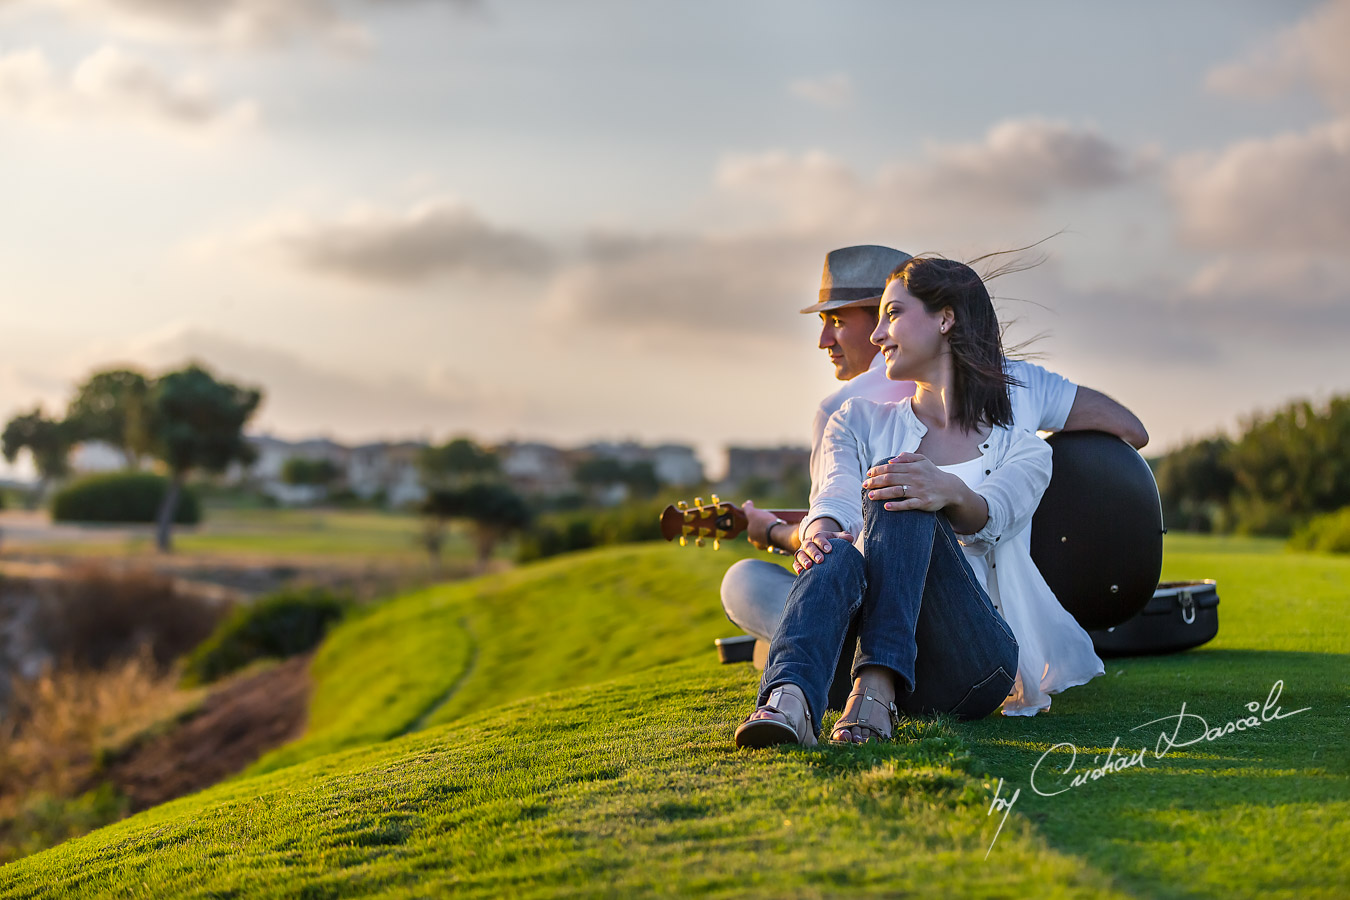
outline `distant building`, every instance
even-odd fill
[[[728,467],[724,482],[729,487],[736,487],[752,480],[762,480],[778,483],[809,473],[810,457],[810,448],[793,446],[783,446],[774,448],[728,447]]]
[[[426,491],[422,484],[418,458],[426,445],[419,442],[402,442],[397,444],[377,443],[364,445],[351,449],[346,472],[347,486],[359,497],[368,501],[382,494],[388,507],[402,507],[422,502],[426,497]]]
[[[222,479],[228,484],[248,485],[285,505],[309,505],[325,500],[329,490],[326,486],[285,484],[282,476],[289,459],[329,460],[342,475],[334,487],[344,487],[365,501],[380,499],[389,507],[404,507],[422,502],[426,496],[418,460],[427,445],[421,442],[375,443],[349,447],[325,438],[291,442],[263,434],[246,438],[257,453],[255,462],[247,468],[233,464]],[[704,479],[704,469],[691,446],[668,444],[650,447],[632,441],[596,443],[570,450],[539,442],[508,441],[491,448],[498,458],[501,473],[514,489],[527,496],[552,497],[580,491],[575,475],[576,467],[588,459],[612,459],[626,466],[642,463],[650,465],[658,483],[663,486],[691,486]],[[613,504],[628,499],[628,484],[591,485],[588,491],[594,502]]]
[[[106,442],[94,440],[81,443],[72,448],[69,458],[70,471],[77,475],[102,473],[122,471],[127,468],[127,457],[120,448]]]
[[[516,490],[522,493],[544,496],[556,496],[574,491],[576,487],[567,453],[550,445],[534,442],[508,442],[498,445],[495,449],[502,472]]]

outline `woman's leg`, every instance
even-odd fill
[[[831,551],[822,563],[816,564],[797,577],[789,593],[783,614],[773,635],[756,705],[763,705],[774,688],[784,685],[794,685],[802,691],[811,719],[813,732],[818,730],[821,714],[826,707],[828,689],[851,621],[863,600],[865,583],[863,556],[848,542],[836,539],[831,542]]]
[[[853,673],[875,679],[892,672],[896,704],[908,715],[950,712],[965,718],[980,718],[996,709],[1012,687],[1016,674],[1017,646],[1015,638],[979,584],[945,516],[921,511],[892,512],[864,498],[866,594],[859,612],[859,638]],[[880,673],[868,667],[882,667]]]

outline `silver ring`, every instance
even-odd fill
[[[908,485],[902,484],[902,499],[905,499],[907,497]]]

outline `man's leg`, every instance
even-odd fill
[[[733,564],[725,574],[721,584],[721,597],[724,610],[729,620],[746,632],[761,640],[768,642],[780,622],[794,579],[793,572],[781,566],[764,560],[744,559]]]
[[[795,577],[789,569],[765,560],[745,559],[734,563],[725,574],[721,586],[721,598],[725,613],[731,622],[758,639],[769,643],[781,620]],[[856,627],[851,627],[842,644],[851,652],[841,653],[828,695],[827,709],[841,709],[852,686],[852,648],[856,642]]]

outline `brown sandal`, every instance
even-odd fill
[[[894,701],[886,702],[874,696],[870,687],[853,691],[849,696],[848,701],[859,696],[863,698],[856,709],[854,720],[841,719],[835,723],[831,731],[830,744],[835,745],[845,745],[870,742],[874,738],[870,736],[864,741],[855,741],[851,738],[843,740],[836,738],[839,732],[850,728],[857,727],[870,731],[879,740],[889,740],[893,735],[894,728],[898,725],[899,713]],[[871,716],[877,711],[868,707],[870,703],[879,706],[886,719],[885,723],[888,727],[884,729],[877,724]]]
[[[812,747],[818,743],[812,725],[811,714],[803,693],[796,685],[786,684],[773,689],[765,703],[754,711],[767,710],[782,716],[785,721],[769,718],[748,718],[740,725],[735,733],[736,747],[764,747],[790,743],[796,743]],[[795,698],[802,708],[800,721],[780,707],[784,696]],[[794,689],[790,693],[787,688]]]

